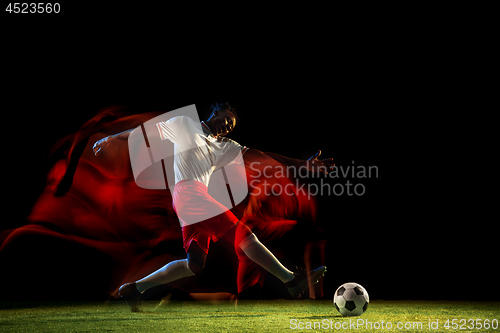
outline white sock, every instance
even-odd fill
[[[141,293],[150,288],[159,285],[171,282],[179,279],[184,277],[193,276],[193,272],[189,268],[187,258],[182,260],[172,261],[166,265],[144,278],[140,280],[136,281],[137,290]]]
[[[272,253],[260,242],[256,236],[252,233],[239,244],[240,247],[243,251],[249,258],[280,279],[284,283],[291,281],[295,276],[291,271],[284,267]]]

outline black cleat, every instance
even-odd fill
[[[119,289],[118,293],[121,297],[122,298],[126,300],[130,307],[132,312],[142,312],[141,305],[141,294],[137,289],[135,282],[131,282],[133,283],[127,283],[121,286]]]
[[[296,274],[295,278],[291,281],[285,284],[290,294],[294,298],[298,298],[309,286],[308,276],[307,272],[304,271]],[[320,278],[324,275],[327,270],[325,266],[322,266],[310,272],[309,272],[311,284],[317,284]]]

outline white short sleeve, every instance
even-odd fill
[[[182,116],[177,116],[179,117],[174,117],[166,121],[163,121],[156,124],[158,130],[160,135],[161,140],[169,140],[175,142],[176,140],[181,134],[183,123],[184,120]]]

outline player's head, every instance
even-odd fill
[[[235,128],[236,124],[238,118],[234,109],[228,102],[224,103],[216,103],[211,106],[211,113],[206,123],[211,129],[213,134],[219,136],[224,136],[231,132]]]

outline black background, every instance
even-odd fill
[[[415,27],[401,31],[402,16],[392,25],[383,20],[349,20],[357,15],[352,11],[344,18],[341,10],[327,13],[318,8],[303,12],[267,8],[247,13],[242,9],[192,15],[192,11],[169,8],[84,8],[63,6],[61,15],[4,15],[2,66],[3,163],[9,174],[4,183],[5,197],[1,230],[22,225],[34,202],[41,192],[48,169],[47,150],[56,140],[75,131],[101,108],[110,105],[124,105],[137,112],[171,110],[195,103],[201,115],[215,101],[230,101],[237,109],[241,121],[230,137],[247,146],[305,160],[321,148],[323,157],[333,157],[338,165],[377,165],[380,177],[362,181],[366,188],[364,196],[325,196],[320,198],[320,224],[328,236],[326,292],[328,296],[342,283],[352,281],[362,284],[374,299],[497,299],[493,222],[480,207],[488,204],[474,188],[474,179],[460,171],[463,160],[456,147],[461,144],[459,117],[454,111],[465,102],[452,85],[457,75],[440,38],[423,40]]]

